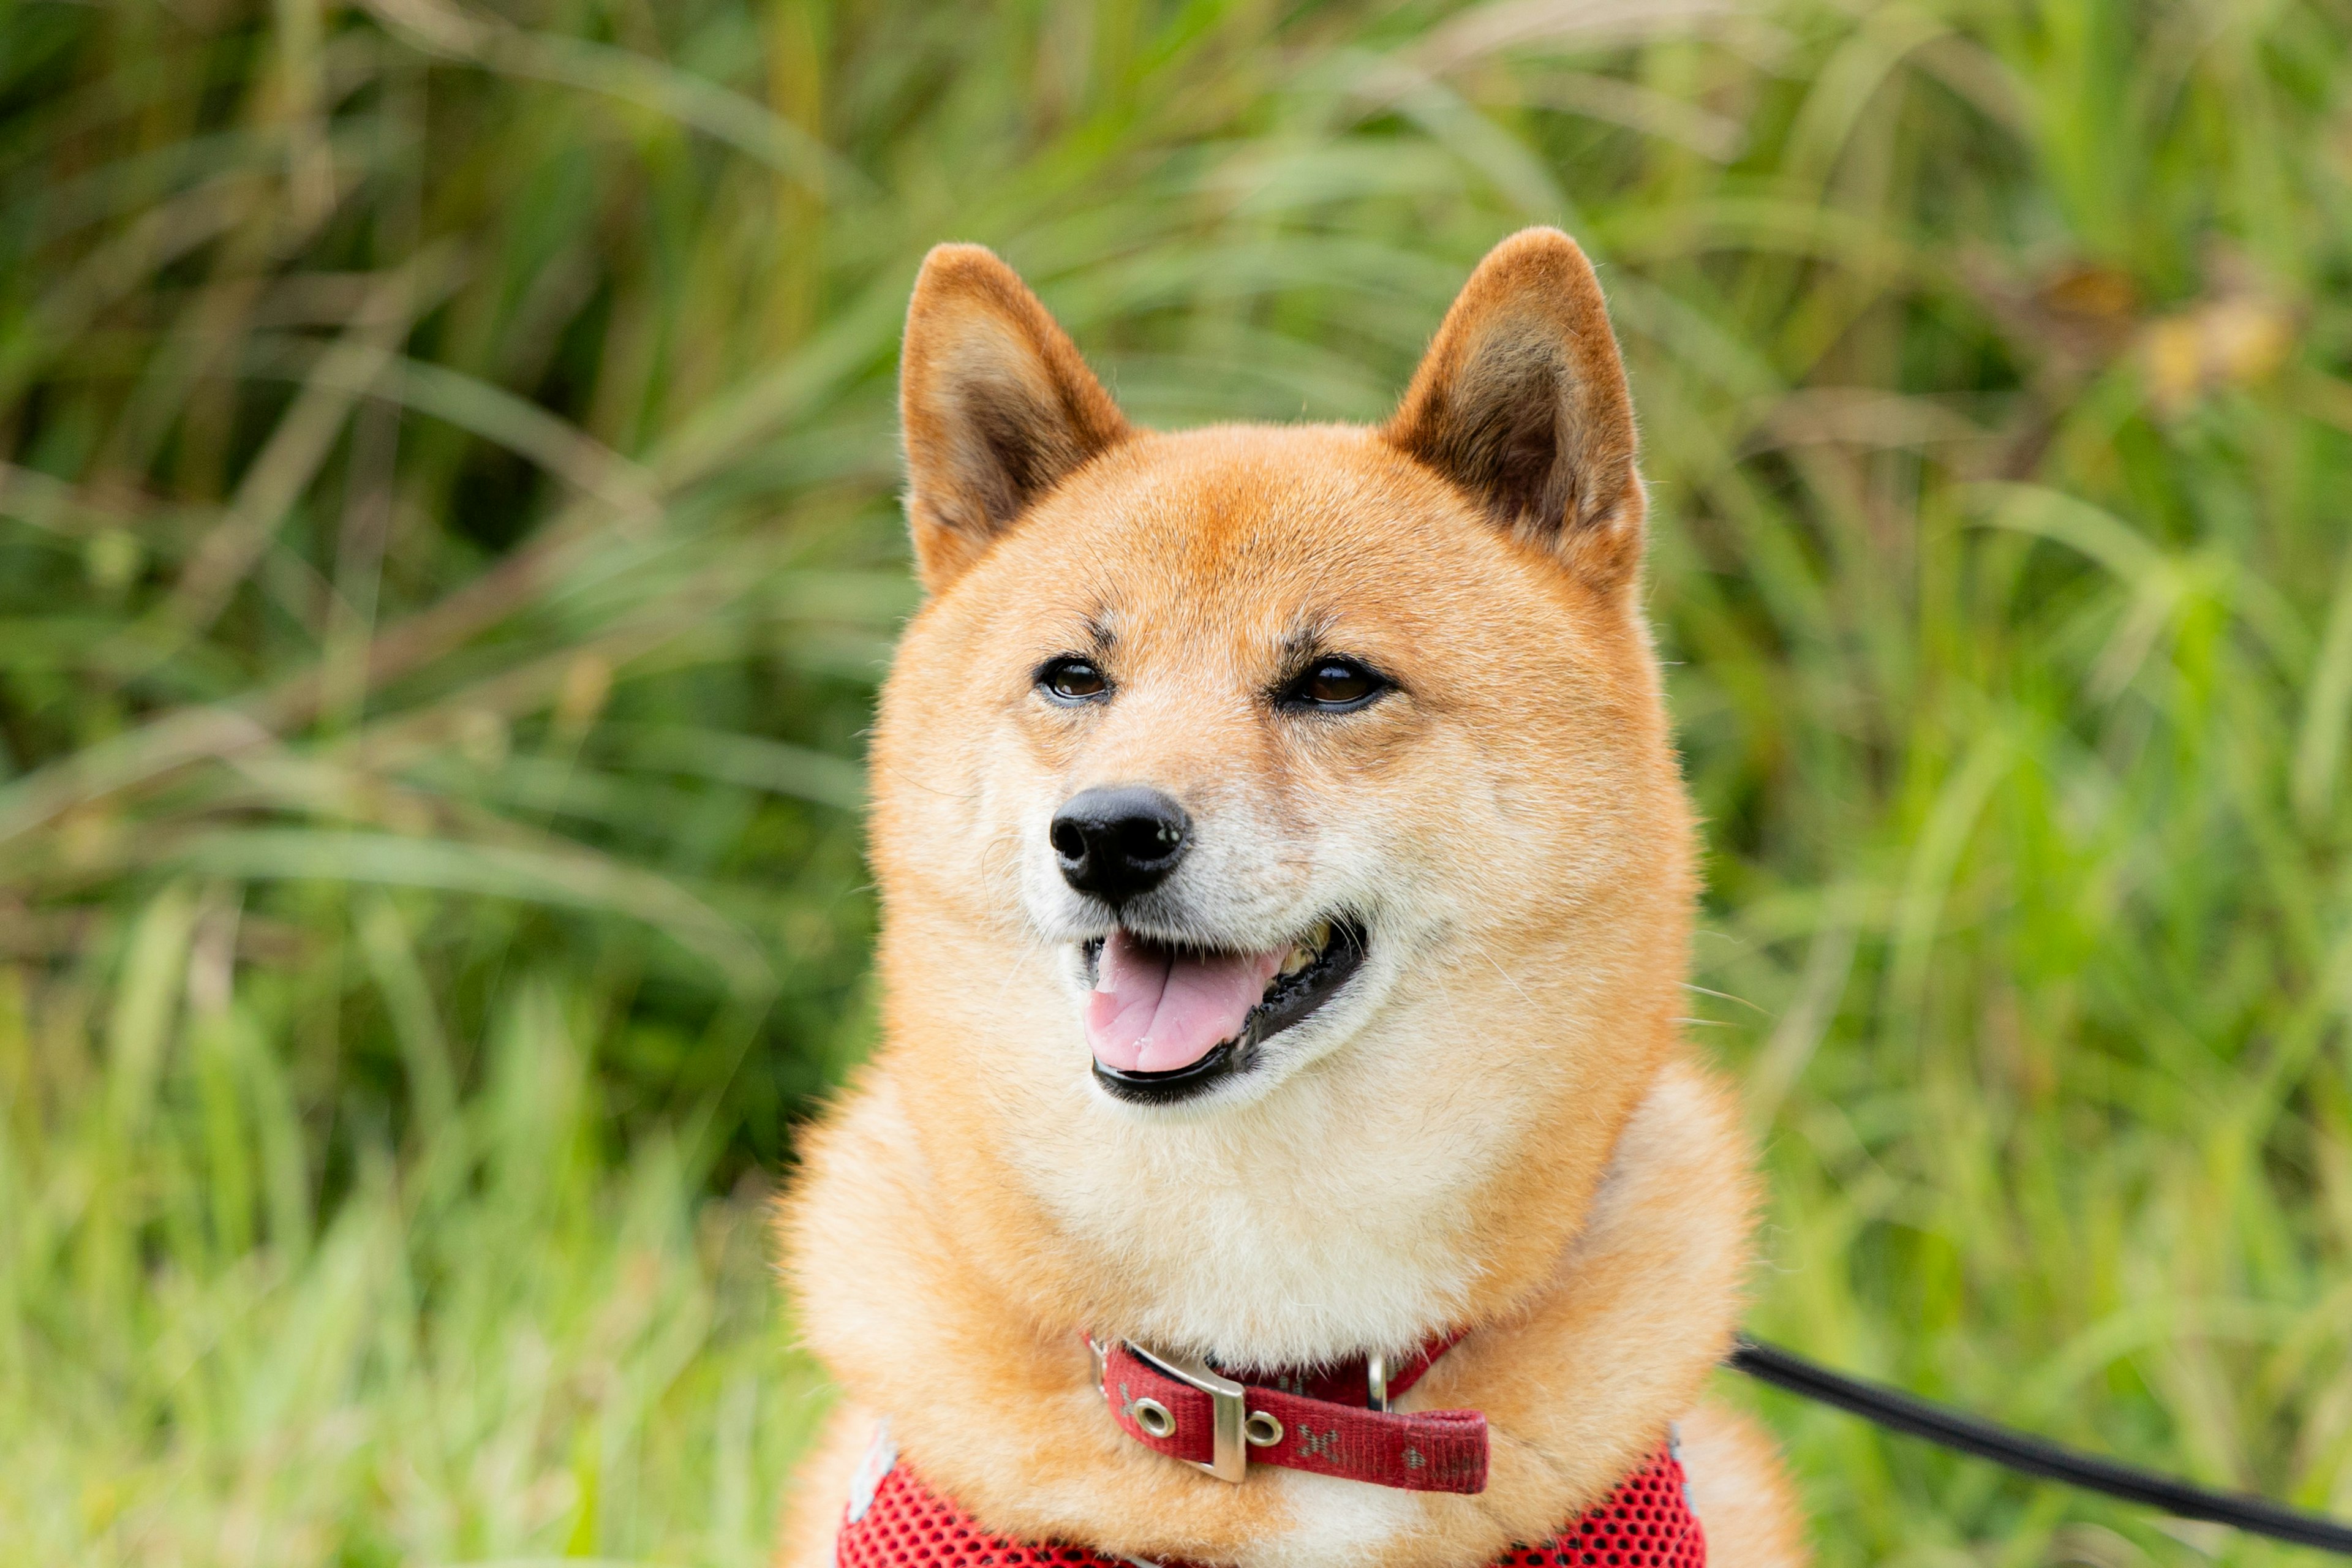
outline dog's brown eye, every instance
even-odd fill
[[[1388,682],[1369,668],[1349,659],[1321,659],[1291,688],[1296,700],[1320,709],[1349,710],[1362,706],[1388,688]]]
[[[1368,673],[1349,665],[1333,663],[1321,666],[1312,672],[1306,686],[1307,694],[1315,701],[1333,705],[1353,702],[1369,694],[1371,685]]]
[[[1048,663],[1039,673],[1038,685],[1051,697],[1063,702],[1079,702],[1100,697],[1108,691],[1108,682],[1100,670],[1088,661],[1076,658],[1060,658]]]

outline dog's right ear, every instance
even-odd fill
[[[900,373],[901,422],[909,474],[908,506],[918,573],[927,592],[938,593],[969,566],[1036,500],[1078,467],[1127,437],[1129,426],[1065,333],[1014,272],[988,249],[975,245],[941,245],[929,253],[914,288],[903,342]]]

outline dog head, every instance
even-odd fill
[[[918,281],[903,348],[902,404],[915,558],[929,600],[908,630],[886,694],[874,764],[889,1006],[955,1032],[1003,1036],[987,1072],[1086,1084],[1096,1103],[1150,1119],[1194,1119],[1263,1102],[1305,1073],[1467,1071],[1478,1052],[1533,1048],[1539,1020],[1616,1013],[1620,1056],[1648,1058],[1679,973],[1691,894],[1687,819],[1638,598],[1644,507],[1626,384],[1592,269],[1566,235],[1530,229],[1498,246],[1471,278],[1386,426],[1224,426],[1166,435],[1131,427],[1038,301],[992,254],[969,246],[935,250]]]

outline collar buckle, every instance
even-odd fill
[[[1244,1385],[1214,1371],[1204,1360],[1156,1353],[1130,1341],[1122,1341],[1125,1352],[1161,1374],[1207,1394],[1211,1403],[1212,1458],[1208,1461],[1184,1460],[1219,1479],[1236,1485],[1246,1479],[1251,1441],[1246,1426],[1250,1419]],[[1105,1348],[1089,1335],[1087,1341],[1092,1359],[1097,1393],[1102,1391],[1106,1362]],[[1281,1426],[1276,1422],[1273,1430],[1277,1441]]]
[[[1263,1448],[1257,1462],[1411,1490],[1475,1493],[1485,1489],[1490,1442],[1484,1414],[1467,1409],[1398,1413],[1391,1404],[1455,1339],[1434,1340],[1401,1369],[1387,1355],[1368,1356],[1360,1371],[1345,1366],[1275,1378],[1279,1386],[1255,1386],[1227,1375],[1206,1359],[1158,1352],[1124,1339],[1097,1340],[1087,1336],[1096,1391],[1121,1428],[1162,1456],[1192,1465],[1229,1485],[1243,1482],[1251,1468],[1250,1447]]]

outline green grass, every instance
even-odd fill
[[[1773,1186],[1755,1327],[1822,1358],[2113,1453],[2352,1513],[2352,10],[2337,0],[1272,5],[1255,0],[962,6],[736,0],[0,2],[0,1541],[9,1560],[84,1563],[756,1563],[821,1390],[771,1296],[756,1203],[802,1116],[870,1037],[856,759],[872,687],[908,606],[889,401],[897,316],[929,243],[979,238],[1023,268],[1142,419],[1380,416],[1471,261],[1522,222],[1564,223],[1600,260],[1637,383],[1657,516],[1654,601],[1712,858],[1693,1026],[1745,1080]],[[2291,1555],[2007,1479],[1770,1397],[1832,1563],[2267,1563]]]

